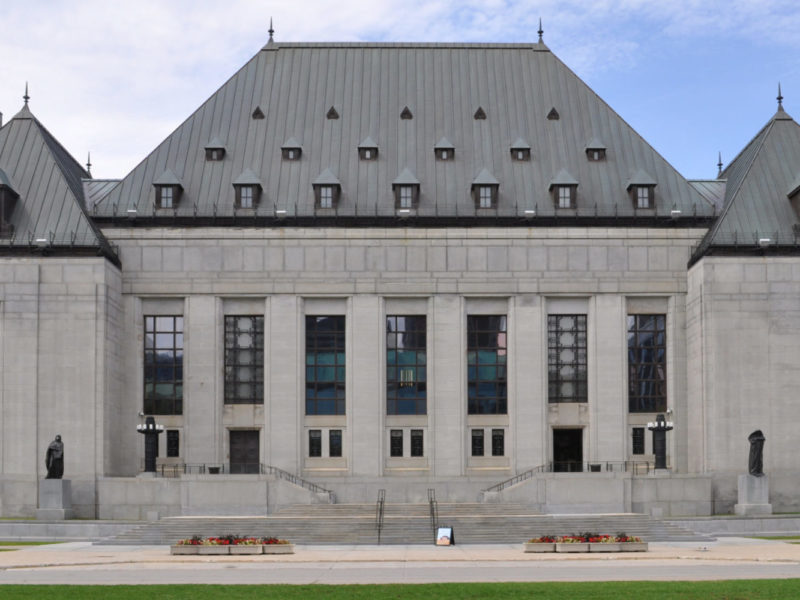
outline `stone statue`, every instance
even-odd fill
[[[749,471],[750,475],[760,477],[764,475],[763,470],[763,446],[766,438],[765,437],[761,430],[757,430],[749,435],[748,440],[750,442],[749,465]]]
[[[55,438],[49,445],[47,450],[45,463],[47,468],[47,479],[61,479],[63,475],[64,461],[64,445],[59,434]]]

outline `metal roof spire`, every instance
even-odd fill
[[[87,158],[86,169],[88,174],[91,175],[91,165],[92,167],[91,160],[91,156],[89,151],[87,154]]]
[[[717,177],[719,178],[721,176],[722,172],[723,163],[721,157],[721,152],[719,152],[718,155],[718,164],[717,162],[718,169],[718,173]]]
[[[782,103],[783,97],[781,91],[781,86],[779,81],[778,83],[778,94],[777,98],[778,104],[778,110],[781,111],[783,110]]]
[[[268,31],[269,35],[268,43],[272,43],[274,41],[273,38],[274,33],[272,16],[271,18],[270,16],[270,26]]]
[[[28,91],[28,83],[26,80],[25,88],[25,92],[23,97],[24,101],[24,105],[27,106],[30,98]]]
[[[539,20],[539,25],[538,34],[539,38],[538,42],[543,44],[543,32],[541,16]]]

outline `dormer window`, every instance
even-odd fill
[[[358,148],[359,158],[365,161],[372,161],[377,160],[378,154],[378,145],[369,137],[359,144]]]
[[[655,193],[656,181],[648,174],[640,168],[628,181],[627,189],[634,207],[637,210],[646,210],[655,208]]]
[[[317,209],[337,209],[341,192],[341,184],[329,169],[325,169],[320,175],[312,184],[315,196],[315,205]]]
[[[436,161],[449,161],[454,160],[455,150],[454,146],[446,137],[442,137],[436,144],[434,147]]]
[[[573,191],[576,187],[563,185],[561,186],[556,186],[555,191],[555,195],[558,208],[565,209],[570,209],[575,207],[574,196]]]
[[[510,149],[512,160],[519,162],[525,162],[530,161],[531,155],[531,150],[529,144],[521,138],[518,138],[512,145]]]
[[[400,174],[392,183],[392,187],[395,197],[395,208],[400,211],[409,211],[417,208],[419,204],[420,183],[410,170],[405,168]]]
[[[10,223],[10,219],[19,197],[13,186],[10,179],[1,168],[0,171],[0,237],[11,237],[13,234],[13,227]]]
[[[585,149],[587,157],[590,162],[599,162],[605,160],[606,156],[606,146],[595,136],[587,145]]]
[[[206,161],[222,161],[226,153],[226,150],[223,144],[215,136],[205,147],[205,155]]]
[[[549,189],[553,197],[554,204],[557,209],[575,209],[577,206],[577,193],[578,181],[564,169],[563,169],[551,180]]]
[[[299,143],[291,136],[281,147],[283,160],[290,161],[295,161],[300,160],[302,153],[302,149]]]
[[[323,185],[318,187],[319,198],[318,203],[318,207],[324,209],[330,209],[334,208],[335,200],[335,190],[334,186],[328,185]]]
[[[635,186],[635,193],[636,209],[648,209],[653,208],[653,188],[650,186]]]
[[[249,185],[245,185],[241,186],[236,186],[236,204],[238,208],[245,209],[251,209],[255,207],[257,194],[255,186]]]
[[[493,189],[489,186],[477,186],[478,196],[478,208],[492,208],[494,203],[493,200]]]
[[[170,169],[166,169],[153,183],[155,190],[155,205],[157,209],[176,209],[182,195],[183,188],[181,182],[177,177]]]
[[[175,207],[177,201],[176,198],[177,195],[175,186],[156,186],[156,203],[158,208],[170,209]]]
[[[238,209],[253,209],[257,206],[261,196],[262,188],[261,182],[254,172],[248,168],[243,171],[232,183],[235,191],[235,207]]]
[[[472,182],[471,190],[476,209],[496,209],[498,203],[499,183],[488,170],[484,168]]]
[[[598,162],[604,160],[606,156],[606,149],[592,149],[594,150],[587,149],[586,153],[589,160],[593,162]]]

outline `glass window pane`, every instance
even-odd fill
[[[467,336],[468,344],[467,353],[468,397],[476,400],[468,402],[468,414],[506,414],[506,386],[501,384],[505,377],[506,347],[506,327],[507,321],[505,315],[468,315],[467,320]]]
[[[387,414],[425,414],[426,408],[425,398],[426,390],[424,385],[425,371],[421,366],[425,364],[426,328],[426,316],[405,316],[391,315],[386,317],[387,343],[386,363],[387,395]],[[416,399],[399,403],[399,399]]]
[[[548,315],[548,397],[550,403],[571,402],[587,402],[586,373],[587,369],[586,360],[586,315]]]
[[[629,315],[628,320],[629,412],[664,412],[667,406],[666,387],[666,359],[665,314],[655,315]]]

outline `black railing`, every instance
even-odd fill
[[[591,462],[569,461],[557,461],[540,465],[485,489],[484,492],[498,492],[532,478],[541,473],[553,473],[564,472],[575,473],[584,472],[589,473],[612,472],[629,472],[635,475],[646,475],[654,470],[654,463],[647,461],[597,461]]]
[[[250,474],[271,475],[297,485],[315,493],[327,494],[331,503],[335,503],[335,496],[333,492],[277,467],[260,463],[201,463],[197,464],[178,463],[174,464],[162,464],[157,467],[156,476],[168,478],[178,478],[184,475]]]
[[[438,516],[438,504],[435,497],[435,489],[431,488],[427,489],[428,496],[430,521],[434,543],[436,543],[437,538]]]
[[[381,542],[381,534],[384,522],[385,489],[380,489],[378,492],[378,497],[376,505],[376,527],[377,531],[378,543],[379,545]]]

